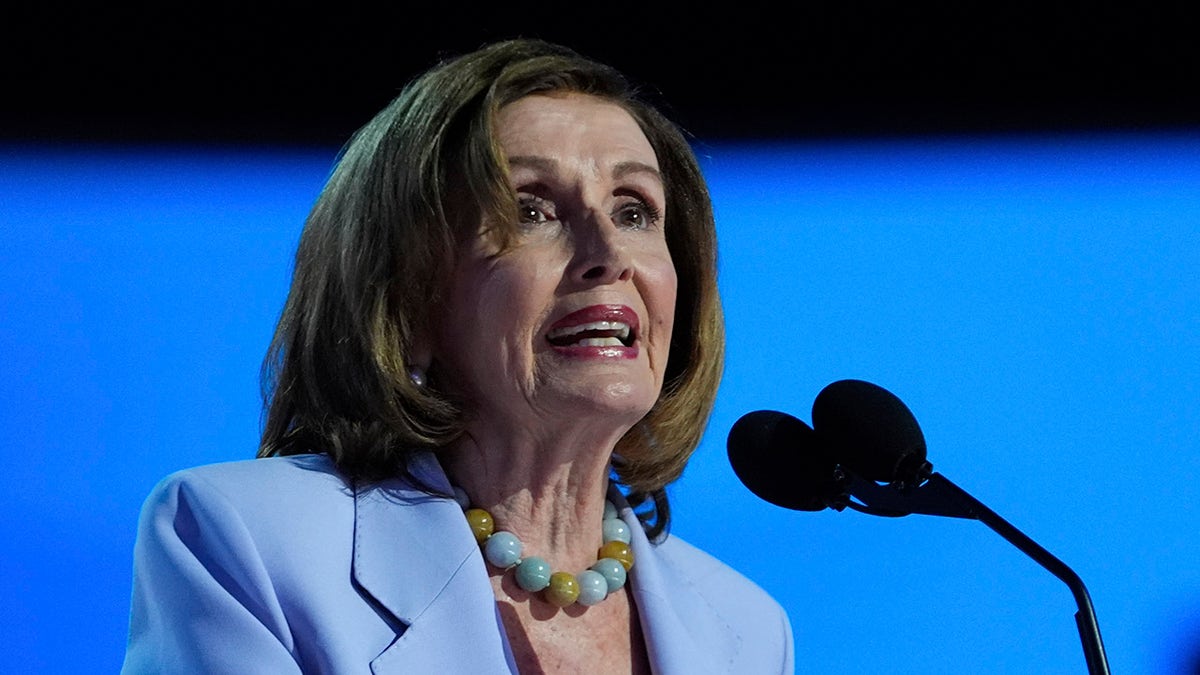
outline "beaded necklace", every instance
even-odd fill
[[[630,546],[631,536],[628,525],[618,517],[617,509],[611,501],[605,501],[602,529],[603,544],[598,551],[596,562],[588,569],[575,574],[561,571],[552,572],[550,565],[539,556],[522,556],[523,546],[519,538],[510,532],[495,529],[494,519],[485,509],[471,508],[469,498],[461,488],[454,486],[455,499],[463,509],[467,521],[489,564],[501,570],[515,569],[515,580],[522,589],[532,593],[542,592],[545,600],[562,609],[576,603],[585,606],[594,605],[623,587],[626,582],[628,570],[633,566],[633,554]]]

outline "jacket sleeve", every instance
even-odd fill
[[[220,491],[201,476],[185,471],[167,478],[154,489],[143,506],[134,553],[133,587],[129,640],[122,673],[300,673],[291,633],[256,543],[239,512]]]

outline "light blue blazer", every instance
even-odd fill
[[[143,507],[135,550],[131,626],[123,673],[461,673],[517,673],[484,562],[456,502],[432,496],[399,479],[357,490],[346,482],[325,455],[308,455],[210,465],[175,473],[157,486]],[[763,590],[717,560],[672,536],[658,546],[650,543],[627,505],[621,515],[630,524],[636,561],[630,582],[654,673],[792,673],[793,641],[787,614]],[[432,455],[422,455],[413,472],[434,487],[449,490],[446,477]]]

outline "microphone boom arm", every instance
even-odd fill
[[[845,479],[846,492],[862,503],[856,503],[842,497],[829,506],[839,510],[846,507],[873,515],[897,517],[915,513],[978,520],[1000,535],[1070,587],[1078,608],[1075,617],[1083,647],[1089,675],[1108,675],[1109,670],[1096,616],[1089,594],[1081,578],[1068,566],[1000,516],[941,474],[933,472],[923,484],[916,486],[881,485],[847,472]]]

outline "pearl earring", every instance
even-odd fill
[[[424,370],[418,366],[410,366],[408,369],[408,374],[410,379],[417,388],[424,388],[426,384],[426,375]]]

